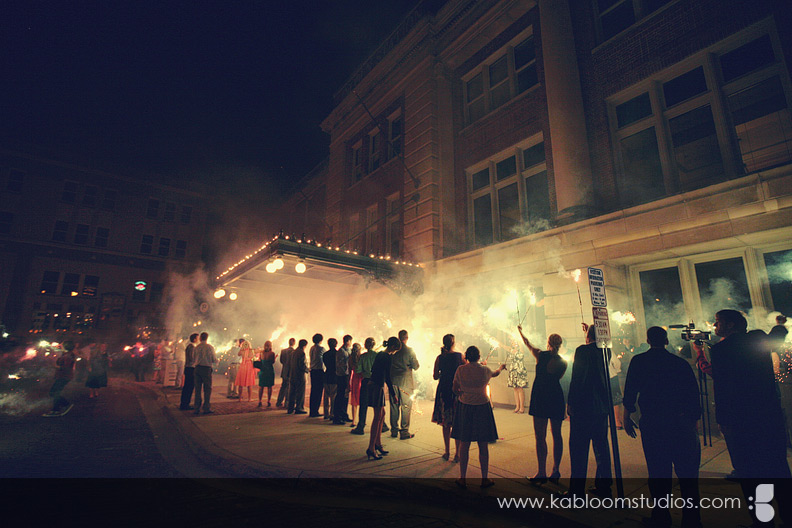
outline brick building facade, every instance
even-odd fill
[[[162,328],[169,273],[192,271],[202,260],[206,222],[206,209],[200,188],[181,188],[104,172],[22,153],[3,150],[0,154],[0,288],[0,319],[12,334],[63,339],[64,335],[106,339],[129,339],[146,326],[157,331]]]

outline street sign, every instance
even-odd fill
[[[596,340],[598,348],[611,348],[611,337],[608,314],[607,308],[597,307],[593,307],[593,316],[596,333]]]
[[[597,307],[606,307],[607,303],[605,291],[604,278],[602,270],[597,268],[590,268],[588,270],[588,275],[591,297],[592,306]]]

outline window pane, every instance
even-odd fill
[[[724,54],[720,57],[721,69],[724,81],[728,82],[747,73],[757,70],[767,65],[772,63],[775,59],[769,35],[765,35],[743,46]]]
[[[165,206],[164,216],[163,220],[171,222],[175,220],[176,206],[174,203],[166,203]]]
[[[703,93],[707,91],[707,85],[702,66],[697,68],[663,84],[663,91],[666,107],[670,107],[678,103],[686,100],[696,95]]]
[[[485,98],[482,97],[473,103],[469,107],[469,122],[474,122],[485,115],[486,111]]]
[[[80,275],[72,273],[65,273],[61,290],[61,295],[72,296],[76,296],[80,293],[78,292]]]
[[[514,47],[515,70],[519,70],[530,63],[536,58],[533,37],[533,35]]]
[[[152,250],[153,242],[153,236],[149,235],[143,235],[141,241],[140,252],[144,254],[150,254]]]
[[[52,241],[65,242],[68,229],[68,223],[64,221],[56,221],[53,233]]]
[[[648,93],[644,93],[626,102],[619,105],[615,108],[617,116],[617,124],[619,128],[635,122],[645,117],[652,115],[651,101]]]
[[[96,296],[98,288],[99,278],[98,276],[86,275],[84,279],[83,291],[82,292],[83,296],[93,297]]]
[[[104,228],[98,227],[96,231],[95,242],[95,247],[107,247],[108,243],[109,235],[109,228]]]
[[[158,250],[158,256],[165,257],[169,255],[171,239],[167,238],[160,238],[160,242]]]
[[[498,190],[498,199],[500,226],[500,240],[502,241],[511,239],[517,236],[516,229],[520,222],[519,194],[517,182]]]
[[[506,55],[489,66],[489,86],[492,88],[508,78],[508,68]]]
[[[747,312],[752,308],[745,270],[742,259],[738,257],[717,261],[696,264],[695,268],[699,292],[701,297],[702,308],[705,318],[713,323],[715,313],[720,310],[727,309],[733,309]]]
[[[40,291],[41,294],[55,294],[57,289],[60,273],[53,271],[45,271],[43,275]]]
[[[516,174],[516,156],[512,156],[501,161],[496,164],[496,173],[497,181],[500,181],[509,177]]]
[[[647,328],[654,326],[668,326],[672,324],[688,324],[688,317],[684,305],[678,268],[674,267],[641,272],[639,273],[645,319],[645,324]]]
[[[483,95],[483,81],[482,74],[478,74],[467,82],[467,102],[469,103],[473,101],[479,97]]]
[[[535,64],[533,64],[521,70],[517,74],[517,92],[521,93],[525,91],[538,83],[538,78]]]
[[[621,4],[605,14],[601,15],[600,19],[601,23],[603,40],[607,40],[633,24],[635,21],[635,17],[631,0],[627,0]]]
[[[680,186],[682,190],[687,190],[700,187],[723,175],[723,168],[721,156],[710,106],[706,105],[674,118],[669,121],[676,165],[679,174]]]
[[[64,182],[64,186],[61,198],[62,201],[69,203],[75,203],[77,194],[77,183],[68,181]]]
[[[547,176],[546,170],[525,179],[527,212],[526,218],[530,224],[530,232],[536,232],[550,228],[549,220],[551,219],[551,214]]]
[[[489,168],[480,171],[472,175],[472,190],[475,191],[482,188],[490,185]]]
[[[75,232],[74,243],[77,244],[83,245],[88,243],[89,231],[89,226],[84,224],[78,224]]]
[[[746,173],[782,164],[792,159],[792,121],[779,77],[773,77],[734,94],[728,99]]]
[[[621,204],[625,207],[645,203],[660,198],[666,194],[657,141],[654,126],[620,140],[620,145],[623,167],[623,174],[618,175],[617,182]]]
[[[491,108],[493,110],[504,104],[509,101],[511,97],[510,90],[510,86],[508,82],[505,82],[490,90]]]
[[[187,224],[191,222],[192,207],[187,206],[183,206],[182,209],[181,218],[181,222]]]
[[[528,148],[523,151],[523,168],[526,169],[542,163],[546,160],[544,145],[544,141]]]
[[[492,243],[493,239],[492,212],[491,199],[489,194],[475,199],[473,204],[474,222],[474,236],[476,245],[487,245]]]
[[[86,186],[84,193],[83,200],[83,205],[91,207],[95,206],[97,203],[98,191],[98,187],[94,186]]]
[[[774,309],[786,315],[792,315],[792,250],[784,250],[765,254],[764,258],[769,280],[770,290]]]

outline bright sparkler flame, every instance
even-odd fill
[[[8,377],[8,379],[12,379],[16,380],[20,379],[20,376],[16,374],[9,374]]]
[[[582,273],[581,269],[577,269],[572,272],[571,273],[571,274],[573,278],[576,283],[579,282]]]
[[[37,352],[34,348],[28,348],[26,351],[25,356],[20,359],[20,361],[24,361],[32,359],[36,356]]]
[[[632,324],[636,322],[635,315],[631,312],[624,312],[616,311],[611,314],[610,318],[616,323],[621,325],[628,324]]]
[[[279,326],[272,334],[269,339],[269,341],[274,342],[278,339],[285,330],[285,326]]]
[[[132,349],[134,347],[130,346],[125,346],[123,350],[126,351],[128,351]]]
[[[529,294],[528,299],[529,304],[532,305],[536,305],[537,300],[535,291],[534,293],[532,290]]]
[[[46,347],[50,346],[50,343],[44,340],[41,340],[38,346],[41,347]]]

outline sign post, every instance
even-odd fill
[[[600,268],[588,268],[588,274],[592,305],[593,321],[595,327],[597,347],[603,350],[603,358],[602,365],[607,394],[607,400],[609,404],[609,418],[615,477],[618,497],[624,497],[624,493],[617,433],[613,396],[610,386],[609,366],[611,353],[611,338],[605,290],[604,274]]]

